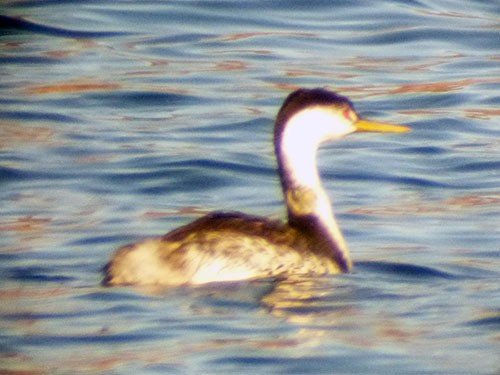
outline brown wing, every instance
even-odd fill
[[[300,242],[305,242],[301,238],[300,233],[296,230],[285,224],[280,221],[274,221],[261,217],[248,215],[236,212],[212,212],[203,217],[176,229],[166,234],[162,237],[162,241],[177,242],[182,242],[197,235],[205,235],[208,233],[234,233],[240,236],[257,237],[265,238],[272,243],[292,246]]]

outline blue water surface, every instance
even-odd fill
[[[408,374],[498,374],[500,370],[500,102],[499,3],[494,1],[231,1],[124,1],[6,0],[0,9],[0,372],[7,374],[161,374],[165,373]],[[351,98],[360,114],[377,120],[411,125],[413,132],[399,135],[357,134],[323,148],[319,154],[320,170],[356,265],[351,274],[275,282],[268,280],[160,290],[101,287],[101,269],[118,246],[161,234],[215,209],[236,210],[276,218],[285,216],[271,142],[273,118],[283,99],[297,87],[327,87]]]

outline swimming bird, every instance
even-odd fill
[[[147,285],[168,286],[195,285],[217,282],[289,277],[293,275],[314,275],[344,273],[351,270],[352,264],[346,243],[333,214],[329,197],[322,186],[316,164],[316,153],[321,143],[338,140],[352,132],[388,132],[399,133],[409,131],[408,127],[375,122],[360,118],[347,98],[325,89],[298,89],[287,97],[277,115],[274,130],[274,144],[280,179],[288,216],[287,223],[235,212],[213,212],[162,236],[122,247],[116,251],[104,269],[103,285]]]

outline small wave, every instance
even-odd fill
[[[76,123],[80,121],[77,118],[72,116],[64,115],[57,113],[46,112],[22,111],[0,111],[0,119],[16,120],[29,121],[39,121],[41,120],[49,122],[68,123]]]
[[[392,275],[401,276],[406,278],[419,279],[456,279],[455,275],[429,267],[410,264],[386,262],[363,261],[361,262],[356,262],[356,267],[362,268],[369,271],[381,273],[388,275]]]
[[[260,174],[264,175],[264,174],[268,173],[268,168],[263,167],[259,166],[246,164],[235,162],[216,160],[198,158],[200,159],[194,159],[171,162],[165,162],[164,165],[171,168],[189,168],[210,169],[231,172],[246,173],[252,175]]]
[[[498,312],[493,312],[483,317],[469,321],[467,325],[476,326],[485,326],[494,328],[495,327],[500,327],[500,311],[496,311]]]
[[[404,149],[404,152],[411,155],[413,154],[416,155],[441,155],[446,154],[447,150],[443,147],[429,146],[417,146],[413,147],[408,147]]]
[[[31,281],[40,282],[54,282],[59,283],[71,281],[75,280],[75,278],[61,275],[57,275],[51,274],[52,270],[47,268],[34,266],[36,267],[16,267],[9,270],[10,275],[10,279],[14,280],[27,282]]]
[[[457,166],[452,170],[459,172],[467,172],[488,171],[498,171],[500,168],[500,161],[490,160],[485,161],[469,162]]]
[[[3,182],[17,180],[23,177],[23,173],[20,171],[16,169],[3,166],[0,166],[0,181]]]
[[[118,36],[128,35],[131,33],[125,32],[114,32],[92,31],[87,31],[73,30],[48,26],[29,21],[19,18],[4,16],[0,15],[0,23],[3,30],[18,30],[40,34],[63,37],[83,39],[86,38],[100,38]]]
[[[92,102],[91,105],[96,106],[126,108],[135,107],[142,108],[146,106],[177,106],[198,103],[201,99],[194,96],[152,91],[114,91],[112,92],[108,92],[90,93],[85,96],[85,100]]]
[[[366,182],[380,182],[403,185],[414,187],[439,188],[453,188],[450,184],[443,183],[432,179],[428,176],[423,177],[411,176],[403,176],[379,173],[372,173],[369,171],[364,171],[357,173],[346,172],[344,173],[337,173],[327,172],[323,175],[328,179],[334,179],[357,182],[359,181]]]

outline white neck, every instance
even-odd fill
[[[316,165],[316,154],[321,140],[315,132],[308,131],[308,127],[302,125],[305,120],[304,116],[297,115],[291,119],[285,128],[282,137],[281,148],[283,165],[287,172],[291,183],[295,187],[306,187],[315,189],[320,187],[320,181]]]
[[[340,252],[348,255],[347,245],[333,215],[330,199],[322,186],[318,172],[316,161],[317,150],[323,141],[338,139],[354,130],[349,123],[336,122],[333,127],[338,131],[332,133],[332,114],[326,111],[313,108],[299,112],[289,120],[282,134],[280,156],[285,180],[283,186],[286,200],[291,192],[298,191],[300,196],[308,196],[302,202],[298,202],[299,208],[308,214],[317,217],[324,229],[328,232],[331,239],[336,245]],[[296,213],[288,200],[289,214],[295,217]]]

